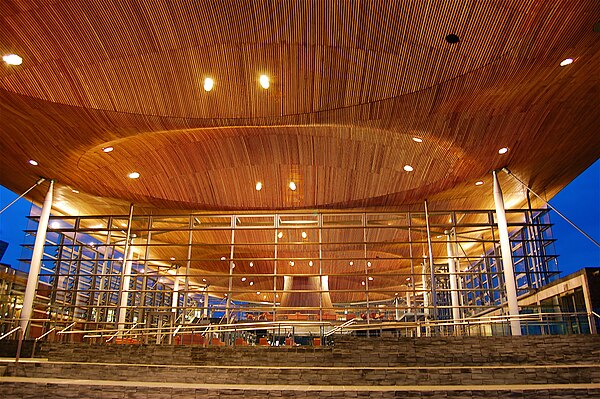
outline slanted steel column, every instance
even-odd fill
[[[509,315],[511,318],[511,332],[513,336],[521,336],[521,331],[520,320],[518,319],[519,311],[513,263],[512,262],[512,252],[509,239],[503,196],[496,171],[493,171],[493,190],[499,234],[505,284]]]
[[[132,264],[131,260],[133,253],[132,249],[133,243],[131,232],[132,222],[133,217],[134,205],[130,203],[130,208],[126,235],[125,240],[125,245],[123,253],[124,257],[121,269],[121,283],[119,289],[119,305],[117,309],[118,315],[118,320],[117,327],[121,336],[125,328],[125,325],[129,288],[131,277],[131,270]],[[111,285],[110,280],[109,279],[108,286],[110,290]]]
[[[449,278],[451,294],[451,300],[453,320],[455,324],[456,323],[460,322],[461,317],[460,314],[460,304],[458,292],[458,285],[457,281],[455,257],[453,244],[451,238],[452,233],[448,231],[447,236],[447,252],[448,258]],[[456,328],[455,332],[459,332],[460,330]]]
[[[176,266],[174,279],[174,283],[172,299],[171,308],[172,306],[172,311],[175,315],[175,320],[177,317],[178,308],[179,296],[179,266]]]
[[[234,258],[235,233],[236,216],[232,216],[231,221],[231,240],[230,249],[229,270],[228,291],[226,303],[226,318],[228,325],[231,321],[231,299],[232,295],[233,275],[233,271],[235,267]]]
[[[21,332],[21,336],[25,337],[27,333],[27,329],[31,319],[35,297],[43,255],[49,218],[51,210],[53,198],[53,194],[54,180],[50,180],[50,184],[46,195],[41,212],[30,266],[21,314],[20,320]]]
[[[131,279],[131,274],[133,254],[134,254],[133,249],[133,237],[131,243],[128,247],[128,251],[125,255],[122,278],[122,282],[120,296],[119,308],[118,325],[118,329],[121,335],[126,328],[125,326],[128,300],[129,290]]]
[[[425,199],[424,203],[426,226],[428,249],[428,254],[430,270],[430,284],[431,304],[433,307],[433,319],[437,319],[437,297],[435,275],[435,267],[434,263],[432,246],[430,226],[429,218],[428,201]],[[431,316],[431,313],[428,314]]]
[[[203,314],[204,318],[208,319],[209,315],[209,285],[207,284],[204,288],[204,297],[203,310]]]

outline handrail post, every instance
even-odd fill
[[[25,326],[25,328],[20,327],[21,331],[19,332],[19,336],[16,354],[15,355],[15,366],[18,364],[22,347],[22,343],[24,338],[25,333],[27,330],[29,322],[29,320],[27,320]]]

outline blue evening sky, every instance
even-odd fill
[[[597,241],[600,242],[600,160],[597,161],[573,181],[551,200],[551,204]],[[600,267],[600,249],[553,212],[551,221],[555,224],[553,233],[556,240],[556,253],[560,255],[558,265],[565,275],[587,266]],[[0,240],[9,242],[8,250],[0,262],[18,267],[17,259],[21,257],[21,245],[24,240],[24,230],[27,224],[27,217],[31,205],[28,201],[21,199],[10,208],[0,215]],[[0,185],[0,210],[18,196]]]

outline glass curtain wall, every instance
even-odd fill
[[[494,211],[434,211],[426,216],[424,212],[387,212],[383,213],[317,212],[238,214],[137,215],[134,210],[133,215],[62,217],[51,217],[45,247],[32,328],[46,329],[75,322],[77,329],[95,331],[144,327],[154,329],[211,322],[225,324],[256,323],[262,321],[313,321],[334,325],[350,320],[367,323],[385,321],[404,322],[463,319],[476,316],[505,302],[504,284],[498,233]],[[558,271],[547,210],[507,210],[518,295],[540,287],[557,277]],[[28,233],[35,236],[33,227]]]

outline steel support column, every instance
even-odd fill
[[[460,314],[460,305],[458,291],[458,287],[456,271],[457,270],[455,260],[455,256],[453,244],[451,240],[451,233],[447,233],[447,254],[448,258],[449,278],[451,294],[451,300],[453,321],[456,329],[456,323],[460,322],[461,317]],[[455,333],[461,331],[457,329]]]
[[[519,314],[519,310],[517,298],[517,294],[511,248],[508,231],[503,196],[496,171],[493,171],[493,190],[500,244],[505,284],[509,315],[511,319],[510,323],[511,327],[511,332],[513,336],[521,336],[521,331],[520,321],[518,318]]]
[[[50,180],[50,184],[47,192],[45,198],[41,212],[31,261],[23,303],[23,307],[21,311],[20,323],[21,329],[21,336],[25,337],[27,333],[27,329],[32,317],[33,309],[33,305],[35,298],[44,249],[49,218],[52,206],[53,196],[54,180]]]

